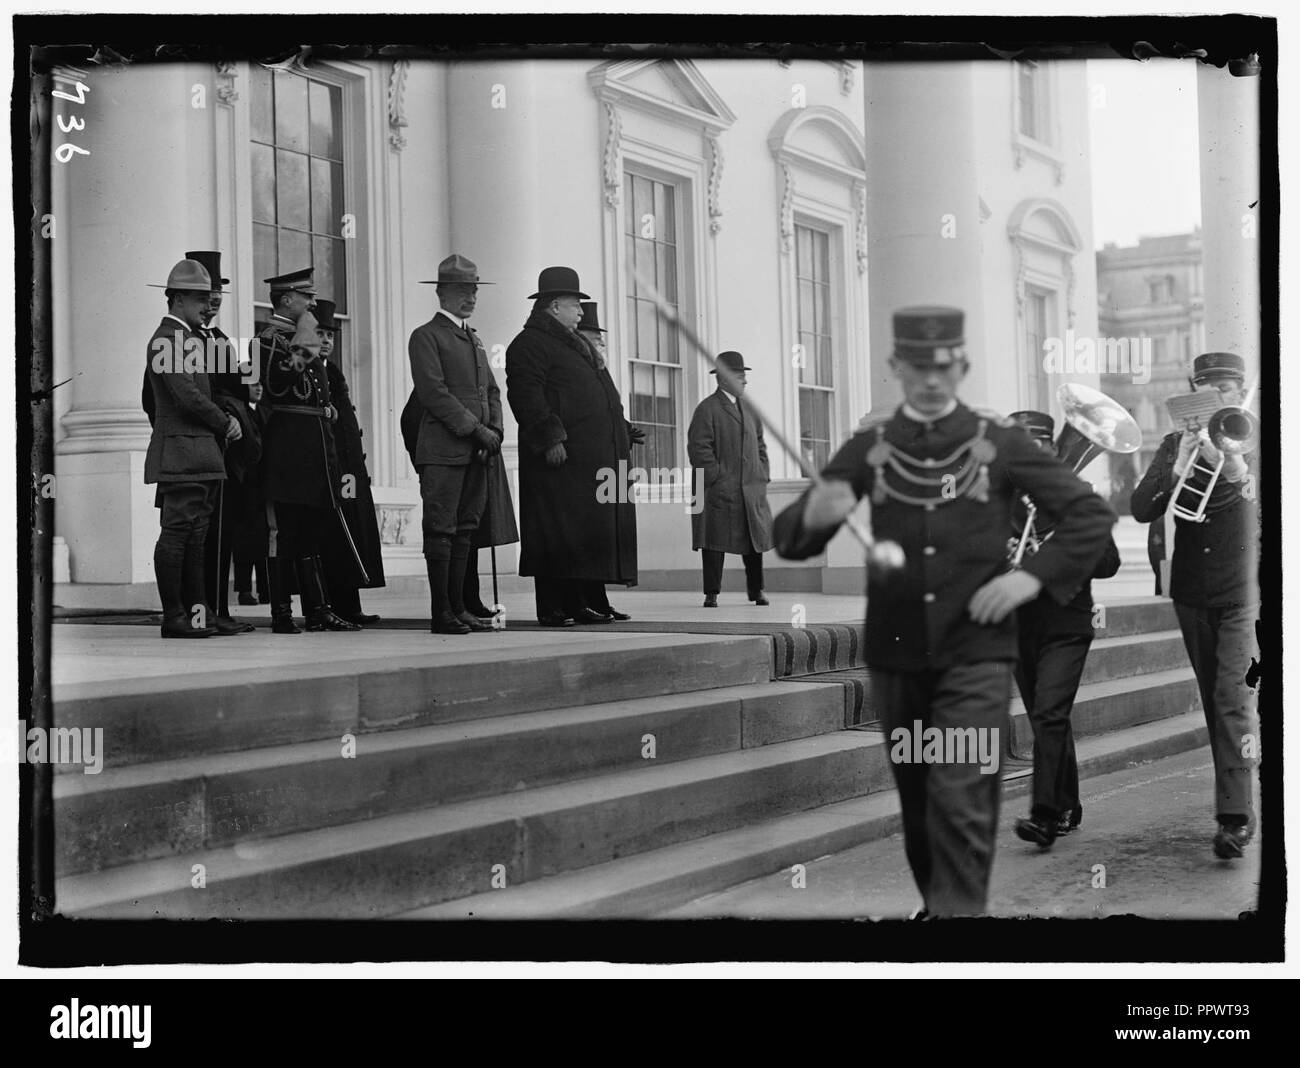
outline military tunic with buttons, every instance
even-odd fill
[[[836,453],[821,474],[824,479],[848,481],[857,495],[871,494],[873,531],[877,540],[893,540],[903,548],[907,562],[898,574],[869,574],[866,652],[868,665],[885,671],[916,672],[981,661],[1015,661],[1017,653],[1015,613],[998,624],[977,624],[968,617],[967,604],[980,587],[1006,569],[1007,530],[1019,492],[1030,492],[1045,518],[1055,523],[1055,535],[1023,566],[1059,604],[1067,604],[1091,575],[1116,517],[1092,488],[1031,442],[1022,429],[990,412],[977,411],[958,403],[953,411],[931,423],[909,419],[901,409],[866,426]],[[835,531],[805,532],[802,521],[807,494],[780,514],[775,525],[778,551],[787,558],[803,559],[821,552]]]

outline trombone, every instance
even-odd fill
[[[1191,418],[1184,421],[1184,431],[1197,430],[1201,439],[1210,443],[1219,451],[1219,460],[1212,465],[1204,460],[1199,446],[1180,477],[1172,494],[1170,509],[1175,518],[1197,523],[1205,522],[1210,501],[1229,455],[1243,455],[1252,451],[1259,445],[1259,420],[1249,409],[1258,383],[1248,391],[1241,406],[1223,406],[1214,411],[1204,428]],[[1203,487],[1190,484],[1191,479],[1197,475],[1206,475],[1207,481]],[[1185,492],[1188,504],[1179,503]]]
[[[1135,419],[1116,401],[1097,390],[1082,385],[1066,383],[1058,389],[1057,398],[1062,408],[1065,422],[1055,442],[1056,457],[1077,475],[1103,452],[1129,454],[1138,451],[1142,442],[1142,432]],[[1021,535],[1015,540],[1011,560],[1012,569],[1019,569],[1027,548],[1032,546],[1035,551],[1050,536],[1050,532],[1041,539],[1035,536],[1036,504],[1028,500],[1028,516]]]

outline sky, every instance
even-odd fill
[[[1094,243],[1099,250],[1108,242],[1132,246],[1140,237],[1190,232],[1200,221],[1200,206],[1196,88],[1196,60],[1151,59],[1145,62],[1126,60],[1088,60],[1088,74],[1090,107]]]

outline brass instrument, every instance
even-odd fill
[[[1061,386],[1057,394],[1065,422],[1055,442],[1055,451],[1058,459],[1077,475],[1103,452],[1130,454],[1138,450],[1142,442],[1142,432],[1136,421],[1120,404],[1099,391],[1082,385],[1068,383]],[[1027,499],[1028,516],[1021,535],[1013,541],[1011,568],[1019,567],[1028,548],[1032,545],[1034,552],[1050,534],[1039,540],[1035,535],[1036,505]]]
[[[1199,445],[1180,477],[1171,497],[1170,510],[1175,518],[1198,523],[1205,521],[1210,500],[1229,455],[1241,455],[1251,452],[1259,445],[1259,419],[1249,410],[1256,388],[1253,384],[1240,406],[1218,406],[1203,428],[1192,416],[1183,418],[1184,432],[1197,431],[1200,438],[1212,444],[1220,453],[1218,461],[1213,464],[1203,460]],[[1202,473],[1209,479],[1203,487],[1189,485],[1190,478]],[[1178,406],[1174,403],[1181,398],[1172,398],[1166,403],[1177,420]],[[1182,504],[1185,493],[1187,502]]]

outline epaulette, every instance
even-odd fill
[[[1014,420],[990,408],[978,407],[973,407],[971,410],[978,415],[989,420],[995,425],[1006,428],[1013,427],[1018,425]]]
[[[869,412],[863,416],[855,429],[853,434],[860,434],[869,432],[889,422],[896,412],[890,411]]]

